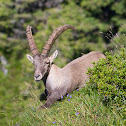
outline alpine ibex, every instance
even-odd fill
[[[88,77],[86,73],[88,67],[92,68],[93,66],[92,62],[96,62],[100,59],[98,58],[105,58],[105,57],[102,53],[98,52],[91,52],[80,57],[67,64],[65,67],[61,68],[60,68],[54,64],[53,63],[54,59],[57,57],[58,53],[57,49],[51,56],[48,56],[49,53],[55,41],[61,33],[68,29],[72,29],[75,30],[75,28],[73,26],[69,25],[66,24],[66,25],[61,26],[55,30],[49,38],[44,47],[42,53],[39,53],[38,49],[37,49],[36,45],[32,36],[31,26],[28,25],[26,30],[27,34],[27,39],[29,44],[30,50],[33,55],[33,57],[28,54],[27,53],[27,58],[34,64],[35,68],[34,78],[36,81],[43,80],[45,87],[45,93],[43,93],[47,96],[47,100],[46,103],[40,108],[47,108],[51,106],[54,102],[62,97],[68,93],[69,93],[77,88],[81,88],[85,86],[86,84],[85,82],[87,81]]]

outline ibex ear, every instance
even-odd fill
[[[57,56],[58,54],[58,50],[56,50],[49,58],[51,64]]]
[[[28,54],[26,55],[29,61],[30,60],[33,64],[33,57],[30,55]]]

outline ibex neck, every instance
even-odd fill
[[[54,64],[51,64],[50,68],[43,78],[44,79],[42,79],[45,86],[46,86],[46,82],[49,75],[50,74],[54,73],[55,75],[56,71],[59,71],[61,69],[59,67]]]

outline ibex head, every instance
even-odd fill
[[[30,49],[30,50],[33,55],[33,57],[28,54],[27,53],[27,58],[34,64],[35,68],[34,79],[37,80],[41,80],[44,76],[45,74],[49,72],[51,65],[56,57],[57,57],[58,53],[57,49],[51,56],[48,56],[49,52],[50,52],[51,48],[55,41],[61,33],[68,29],[72,29],[75,30],[75,28],[73,26],[69,25],[65,24],[67,25],[61,26],[55,30],[49,38],[48,40],[43,48],[42,54],[41,52],[40,54],[36,46],[36,45],[32,36],[32,32],[31,29],[32,27],[28,25],[26,30],[27,34],[26,32],[28,42]]]

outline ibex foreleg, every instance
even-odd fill
[[[43,108],[48,108],[56,101],[60,99],[62,98],[60,97],[64,97],[62,96],[66,95],[66,91],[64,89],[64,91],[60,89],[56,90],[54,90],[48,97],[47,95],[47,100],[45,104],[42,106],[40,107]]]
[[[40,96],[40,101],[45,100],[47,100],[48,93],[46,88],[44,92],[44,94],[43,92]]]

